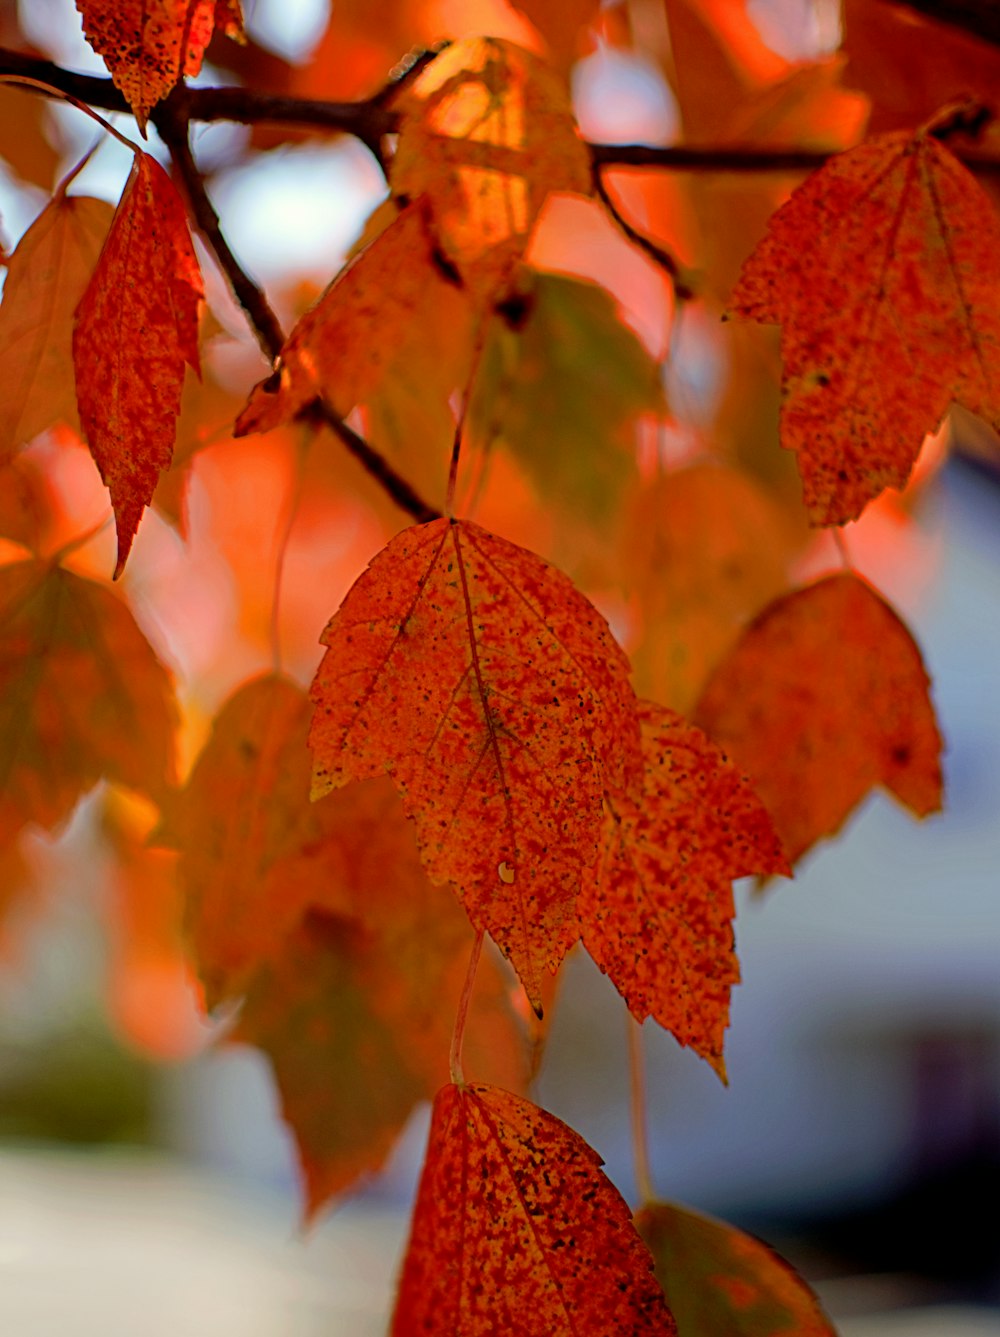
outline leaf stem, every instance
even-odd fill
[[[40,79],[18,74],[0,73],[0,83],[10,86],[36,90],[70,104],[93,120],[136,156],[143,150],[120,132],[109,122],[85,102],[80,100],[72,93]]]
[[[650,1168],[647,1111],[646,1069],[641,1026],[626,1008],[625,1015],[627,1030],[630,1080],[630,1106],[635,1178],[641,1205],[648,1205],[655,1201],[655,1195]]]
[[[847,544],[846,537],[841,527],[836,526],[831,529],[834,542],[845,569],[849,571],[853,570],[853,566]]]
[[[459,1003],[452,1039],[449,1062],[450,1077],[453,1084],[460,1086],[465,1085],[462,1063],[462,1051],[464,1036],[475,979],[483,945],[484,930],[479,928],[472,948],[466,977]]]
[[[459,460],[467,416],[486,340],[486,335],[491,312],[487,309],[480,314],[476,327],[471,357],[469,374],[463,395],[461,408],[455,428],[445,502],[445,514],[451,518],[454,513],[454,500],[456,490]]]
[[[675,299],[678,304],[693,300],[695,293],[683,276],[682,266],[671,253],[638,230],[625,218],[604,182],[601,167],[595,157],[592,168],[592,176],[596,193],[608,212],[612,220],[627,239],[639,249],[666,274],[672,286]]]
[[[309,438],[304,432],[296,445],[294,478],[287,504],[285,517],[276,553],[270,624],[270,636],[273,671],[278,676],[282,671],[281,622],[281,601],[286,558],[291,537],[303,492],[305,464],[309,446]]]

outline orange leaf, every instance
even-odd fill
[[[103,201],[57,193],[24,235],[10,259],[0,309],[0,460],[9,458],[13,451],[59,420],[74,428],[77,422],[72,351],[73,314],[93,273],[112,219],[112,208]]]
[[[77,310],[73,346],[80,417],[89,446],[114,505],[118,538],[116,577],[121,574],[143,511],[151,499],[160,473],[170,464],[186,363],[198,371],[197,321],[203,286],[180,198],[163,169],[148,155],[138,153],[98,265]]]
[[[243,35],[239,0],[77,0],[85,35],[91,46],[103,57],[115,83],[130,104],[143,135],[150,111],[178,82],[182,74],[190,77],[199,73],[204,52],[216,27],[233,38]]]
[[[836,1337],[836,1333],[810,1288],[788,1263],[764,1243],[735,1228],[678,1205],[664,1202],[648,1205],[636,1217],[637,1228],[655,1256],[657,1274],[676,1320],[680,1337]]]
[[[646,769],[642,794],[607,796],[601,858],[583,880],[578,906],[584,944],[601,970],[608,974],[639,1022],[649,1015],[708,1060],[724,1079],[723,1034],[728,1025],[730,987],[740,979],[731,923],[734,913],[731,881],[746,874],[790,873],[769,816],[743,775],[701,731],[667,708],[645,703],[640,706]]]
[[[581,38],[589,27],[597,20],[601,7],[600,0],[511,0],[513,7],[526,15],[545,38],[553,63],[560,69],[567,72],[581,52]]]
[[[177,716],[170,681],[125,605],[104,587],[46,563],[26,562],[0,568],[0,844],[7,844],[27,821],[51,829],[69,815],[78,799],[104,776],[160,800],[173,777],[173,733]]]
[[[186,920],[208,1007],[244,992],[250,973],[266,958],[274,955],[310,904],[341,910],[342,856],[333,841],[339,830],[359,823],[358,804],[309,803],[311,760],[306,744],[310,708],[304,691],[287,679],[268,675],[247,683],[225,703],[184,790],[171,800],[157,839],[181,850],[180,874],[187,896]],[[392,867],[395,850],[391,843],[380,850],[387,866]],[[370,837],[374,819],[361,824]],[[416,862],[408,829],[411,861]]]
[[[835,158],[806,180],[772,218],[767,235],[745,264],[732,298],[733,313],[782,325],[783,385],[781,444],[796,451],[809,514],[814,524],[839,524],[855,518],[886,486],[904,486],[926,433],[936,431],[953,398],[1000,427],[1000,382],[992,369],[1000,352],[1000,220],[974,178],[931,134],[879,136]]]
[[[642,618],[642,640],[632,653],[637,689],[685,713],[690,710],[708,674],[736,638],[746,619],[787,587],[786,569],[793,553],[793,536],[785,515],[775,499],[749,473],[733,466],[704,462],[662,473],[636,493],[626,514],[621,561],[628,584],[638,596]]]
[[[349,919],[312,912],[252,980],[234,1039],[260,1047],[269,1055],[281,1096],[283,1115],[294,1135],[305,1184],[307,1218],[360,1177],[378,1171],[418,1101],[430,1100],[445,1076],[454,1014],[465,976],[473,937],[467,920],[451,898],[428,886],[413,851],[395,875],[385,860],[390,881],[369,881],[362,891],[381,912],[382,927],[366,927]],[[525,1048],[507,1004],[503,982],[494,962],[482,961],[466,1044],[466,1059],[502,1080],[522,1085],[526,1075]],[[397,801],[391,829],[409,835]],[[355,785],[337,800],[381,785]]]
[[[393,193],[413,199],[427,195],[440,247],[476,296],[493,297],[502,289],[524,251],[542,205],[550,191],[590,193],[592,188],[589,154],[576,129],[567,90],[555,74],[530,53],[510,43],[491,38],[459,40],[436,58],[395,102],[403,117],[391,175]]]
[[[428,307],[436,308],[440,288],[449,281],[434,263],[424,204],[419,202],[408,207],[339,274],[313,308],[297,323],[276,361],[276,373],[257,385],[236,424],[236,435],[269,430],[291,419],[322,392],[342,417],[377,387],[392,363],[395,348]],[[455,384],[462,378],[457,370]]]
[[[652,1274],[653,1262],[631,1223],[625,1202],[600,1170],[601,1159],[572,1129],[547,1112],[496,1087],[477,1085],[443,1087],[435,1100],[429,1141],[392,1327],[392,1337],[462,1333],[462,1337],[501,1333],[514,1337],[607,1337],[611,1334],[670,1335],[677,1331]]]
[[[322,636],[328,650],[311,689],[316,708],[310,739],[316,758],[313,793],[318,796],[349,780],[390,772],[415,823],[425,865],[433,881],[454,883],[474,924],[486,928],[510,958],[537,1008],[542,966],[554,969],[578,934],[573,904],[580,876],[596,855],[604,787],[638,771],[638,727],[626,660],[601,616],[565,576],[535,555],[472,524],[444,519],[397,534],[357,581]]]
[[[198,1006],[198,991],[183,949],[180,891],[175,853],[149,847],[147,841],[154,816],[149,804],[110,788],[103,796],[101,828],[112,863],[107,879],[104,907],[106,916],[108,1012],[120,1035],[143,1054],[157,1060],[176,1060],[189,1056],[204,1046],[208,1033]]]
[[[939,758],[942,745],[929,695],[929,682],[919,650],[903,622],[872,588],[854,574],[836,574],[773,602],[752,624],[710,679],[693,718],[747,771],[794,863],[821,837],[834,834],[871,788],[881,783],[920,818],[940,808],[942,784]]]

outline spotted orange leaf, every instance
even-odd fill
[[[855,518],[886,486],[904,486],[926,433],[935,432],[953,399],[1000,428],[1000,218],[968,171],[931,133],[881,135],[835,158],[806,180],[772,219],[766,236],[745,264],[731,299],[733,313],[782,326],[783,387],[781,442],[796,452],[807,506],[814,524],[840,524]]]
[[[601,1337],[628,1333],[632,1337],[675,1334],[676,1328],[653,1276],[653,1262],[630,1221],[627,1205],[600,1170],[601,1158],[571,1129],[549,1113],[499,1088],[476,1084],[444,1087],[435,1099],[429,1142],[391,1330],[392,1337],[508,1334],[512,1337]]]
[[[929,681],[918,647],[901,619],[867,583],[853,574],[836,574],[774,601],[751,625],[709,679],[693,717],[749,775],[794,863],[820,838],[834,834],[873,786],[883,785],[920,818],[941,808],[942,788],[940,764],[941,740],[929,694]]]
[[[8,459],[15,450],[55,423],[78,424],[72,353],[73,314],[89,283],[114,214],[105,201],[67,195],[60,191],[27,230],[9,261],[0,312],[0,459]]]
[[[312,910],[252,978],[234,1038],[264,1050],[271,1064],[281,1097],[282,1113],[294,1137],[303,1177],[307,1218],[360,1178],[378,1172],[418,1102],[430,1100],[446,1076],[450,1036],[474,935],[456,902],[428,884],[413,851],[411,836],[409,861],[392,870],[386,862],[389,881],[369,882],[362,890],[382,918],[369,911],[369,924]],[[496,962],[484,960],[468,1028],[465,1060],[495,1079],[522,1086],[527,1077],[527,1055],[522,1035],[507,1005],[505,984]],[[404,837],[410,834],[391,788],[389,794]],[[334,797],[334,803],[369,785],[358,785]]]
[[[589,155],[576,127],[565,84],[534,55],[504,40],[474,37],[456,42],[439,55],[395,101],[403,120],[390,176],[396,196],[427,198],[439,247],[478,297],[495,295],[504,285],[524,251],[546,195],[553,191],[589,194],[592,188]]]
[[[537,1008],[542,968],[554,969],[579,934],[573,905],[580,877],[596,856],[604,787],[639,771],[638,726],[626,659],[603,619],[568,578],[540,558],[472,523],[444,519],[405,530],[371,561],[322,635],[328,648],[311,689],[316,709],[309,741],[315,753],[314,794],[387,770],[400,790],[431,879],[454,884],[474,924],[486,928],[511,960]]]
[[[155,160],[141,152],[136,158],[95,273],[77,309],[73,348],[80,418],[88,444],[111,496],[119,539],[115,576],[121,574],[142,514],[151,499],[160,473],[170,466],[186,363],[198,371],[197,321],[203,288],[183,205],[170,179]]]
[[[239,0],[77,0],[87,41],[104,59],[115,83],[130,104],[143,133],[150,111],[174,86],[182,75],[193,76],[199,72],[205,50],[216,28],[232,37],[242,36],[242,21]]]
[[[834,1329],[813,1292],[795,1270],[765,1243],[729,1225],[673,1203],[659,1202],[643,1208],[636,1218],[636,1226],[653,1253],[658,1276],[677,1323],[679,1337],[837,1337]]]
[[[403,211],[342,271],[311,310],[298,322],[281,351],[274,374],[257,385],[236,424],[237,435],[269,430],[291,419],[321,393],[343,417],[378,386],[393,359],[396,346],[420,320],[424,309],[438,305],[440,288],[451,281],[435,266],[424,204],[418,201]]]
[[[104,776],[160,800],[174,773],[173,745],[176,711],[170,679],[124,604],[107,588],[46,563],[29,561],[0,568],[0,844],[6,845],[28,821],[50,829],[67,817],[79,799]]]
[[[642,731],[646,768],[642,793],[607,796],[601,853],[596,866],[584,877],[578,902],[583,942],[594,959],[623,995],[638,1021],[649,1015],[708,1060],[724,1078],[723,1035],[728,1024],[730,989],[740,978],[733,937],[732,879],[750,874],[790,873],[770,818],[743,775],[704,733],[671,710],[642,702]]]

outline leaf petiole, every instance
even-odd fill
[[[449,1061],[450,1078],[454,1085],[464,1087],[465,1083],[462,1065],[462,1050],[464,1035],[475,979],[483,945],[484,929],[479,929],[471,952],[465,981],[459,1003],[452,1040]]]

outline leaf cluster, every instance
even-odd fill
[[[337,5],[311,62],[287,66],[247,34],[237,0],[77,0],[83,31],[111,78],[86,80],[26,50],[0,51],[0,67],[91,114],[130,108],[137,138],[101,122],[133,155],[116,207],[83,193],[87,159],[54,178],[38,87],[1,90],[25,119],[0,125],[0,154],[51,197],[9,257],[0,318],[0,684],[0,905],[30,902],[30,845],[39,830],[56,836],[84,799],[134,908],[157,887],[156,915],[126,912],[141,954],[187,960],[206,1012],[235,1011],[230,1037],[267,1055],[300,1159],[308,1215],[380,1168],[416,1104],[433,1099],[431,1132],[392,1332],[827,1333],[830,1325],[803,1283],[760,1243],[652,1195],[635,1220],[581,1137],[527,1099],[562,961],[579,944],[609,977],[637,1023],[651,1017],[725,1077],[724,1045],[736,960],[732,881],[786,875],[880,786],[921,818],[941,807],[941,741],[920,651],[903,620],[851,560],[874,516],[913,526],[953,401],[1000,429],[1000,221],[969,165],[988,160],[996,136],[987,102],[950,105],[916,72],[897,105],[885,102],[870,51],[890,18],[847,2],[841,52],[794,65],[765,45],[742,4],[670,0],[648,30],[592,2],[495,4],[490,36],[414,1]],[[389,192],[323,292],[262,292],[234,254],[191,142],[194,123],[242,119],[261,154],[310,134],[353,134],[375,154]],[[680,141],[666,149],[587,142],[579,131],[567,76],[597,41],[653,63],[679,111]],[[233,84],[189,87],[207,53]],[[942,29],[940,53],[975,41]]]

